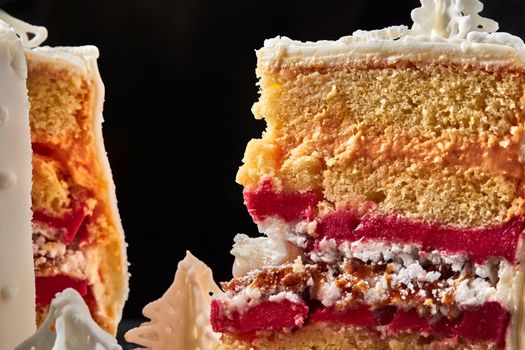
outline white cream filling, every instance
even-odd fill
[[[58,240],[62,230],[47,227],[45,224],[33,224],[32,233],[33,231],[33,254],[35,270],[37,276],[50,276],[58,274],[64,274],[79,278],[86,278],[86,273],[87,259],[83,252],[79,250],[70,249],[67,245]]]
[[[277,294],[273,295],[268,298],[269,301],[274,302],[281,302],[286,300],[294,303],[298,303],[302,301],[300,297],[296,294],[291,292],[285,291],[284,291]]]
[[[289,223],[277,218],[269,218],[258,225],[259,229],[266,237],[250,238],[245,235],[237,235],[232,253],[236,256],[234,269],[236,277],[254,274],[265,267],[276,266],[294,261],[294,271],[299,272],[305,269],[300,256],[304,256],[315,263],[323,262],[329,265],[341,265],[348,260],[357,259],[371,266],[389,264],[393,267],[390,285],[400,291],[401,298],[408,302],[410,294],[418,293],[421,298],[440,300],[444,300],[452,295],[455,304],[460,307],[481,305],[486,302],[496,301],[512,312],[516,312],[518,305],[519,266],[513,266],[504,260],[492,258],[483,264],[472,263],[465,254],[450,254],[436,250],[429,252],[421,251],[419,245],[370,241],[344,242],[340,244],[331,239],[324,239],[320,241],[317,249],[305,255],[304,251],[308,238],[315,234],[316,222],[304,221]],[[344,277],[354,284],[361,283],[364,287],[364,301],[368,304],[378,304],[389,298],[389,285],[386,274],[381,273],[360,281],[354,276],[344,273],[337,276],[332,272],[318,288],[316,296],[324,306],[329,307],[353,297],[342,292],[337,278]],[[268,298],[249,287],[233,297],[223,298],[228,305],[227,310],[242,312]],[[448,265],[453,273],[460,275],[453,278],[444,279],[440,272],[433,269],[426,270],[431,266]],[[295,302],[299,301],[300,297],[294,293],[280,291],[269,299],[275,301],[286,299]],[[436,283],[438,287],[429,294],[419,287],[429,283]],[[433,314],[446,311],[429,302],[425,306],[429,308]],[[312,294],[313,281],[307,284]]]
[[[241,290],[240,292],[233,296],[228,293],[223,294],[214,296],[215,300],[228,306],[220,309],[220,318],[232,318],[234,312],[238,312],[242,314],[244,312],[250,308],[255,306],[259,304],[263,301],[261,291],[256,288],[248,287]]]
[[[511,311],[517,310],[518,302],[517,286],[519,282],[518,268],[501,259],[491,259],[482,265],[469,262],[467,256],[463,254],[448,254],[436,250],[429,253],[422,252],[417,245],[370,241],[344,242],[338,246],[335,240],[323,239],[319,244],[318,250],[312,252],[309,256],[314,262],[324,262],[330,264],[336,264],[344,260],[357,259],[372,265],[393,264],[394,272],[392,283],[411,292],[415,292],[419,284],[437,282],[441,277],[440,271],[426,271],[423,266],[434,265],[450,265],[452,271],[459,273],[459,278],[450,278],[443,282],[443,286],[435,291],[436,297],[443,298],[450,292],[454,294],[455,303],[462,306],[475,306],[491,301],[497,301]],[[382,281],[376,280],[368,282],[367,302],[374,303],[382,301],[386,292],[386,286]],[[323,304],[331,305],[331,297],[321,300]],[[467,279],[468,270],[472,270],[475,277]]]
[[[291,224],[276,218],[270,218],[258,224],[259,232],[265,234],[266,237],[251,238],[247,235],[241,234],[236,235],[234,239],[234,243],[231,253],[235,258],[232,272],[234,277],[240,277],[245,275],[251,271],[258,270],[270,266],[277,266],[287,262],[295,260],[306,246],[307,240],[307,234],[315,231],[316,222],[311,222],[301,221]]]

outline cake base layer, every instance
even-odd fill
[[[304,327],[292,333],[259,333],[256,337],[244,338],[224,334],[215,350],[248,350],[252,349],[263,350],[351,350],[443,350],[472,350],[499,349],[495,344],[483,342],[466,342],[460,339],[429,336],[418,334],[399,334],[384,338],[378,332],[352,326],[321,323],[316,323]]]

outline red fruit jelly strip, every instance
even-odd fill
[[[398,308],[392,306],[388,306],[371,309],[366,305],[360,305],[353,308],[341,312],[332,307],[328,308],[321,308],[314,311],[311,315],[309,321],[313,323],[316,322],[327,322],[337,324],[344,324],[365,327],[374,327],[389,324],[392,320]]]
[[[77,279],[64,275],[55,275],[57,276],[41,277],[36,277],[36,304],[40,306],[50,305],[50,303],[57,293],[62,291],[67,288],[74,288],[80,295],[85,296],[88,292],[88,284],[87,280]]]
[[[61,229],[66,229],[60,240],[65,244],[70,244],[73,240],[89,212],[89,210],[86,204],[76,204],[71,211],[60,217],[52,216],[42,211],[35,211],[33,214],[33,221],[41,222],[52,228]]]
[[[464,229],[431,223],[407,220],[396,216],[381,217],[368,215],[360,218],[356,213],[349,211],[339,211],[323,217],[318,227],[319,240],[324,237],[340,241],[376,240],[392,242],[417,244],[422,246],[423,251],[442,250],[448,253],[467,253],[472,260],[477,263],[482,263],[491,256],[502,257],[515,264],[517,244],[524,228],[524,220],[517,217],[499,225]]]
[[[301,219],[305,219],[312,220],[315,208],[320,199],[319,195],[313,192],[297,193],[299,192],[289,193],[278,193],[274,192],[273,186],[270,180],[265,180],[259,184],[255,190],[251,190],[245,189],[243,193],[245,203],[252,218],[257,222],[262,221],[268,217],[275,216],[280,217],[286,221],[291,221]]]
[[[307,305],[303,303],[292,302],[287,300],[276,302],[264,301],[242,313],[235,311],[232,312],[231,317],[224,317],[221,313],[222,304],[217,300],[213,300],[211,307],[211,322],[213,330],[217,332],[223,332],[228,331],[236,333],[247,333],[260,330],[277,331],[301,327],[305,321],[308,315],[309,309]]]
[[[432,323],[429,319],[419,316],[415,310],[398,310],[392,306],[388,306],[372,309],[365,305],[360,305],[342,312],[332,307],[328,308],[319,308],[312,311],[308,319],[308,323],[322,322],[352,325],[360,327],[373,328],[380,326],[388,325],[388,333],[392,334],[409,331],[429,335],[439,335],[449,338],[458,337],[473,341],[486,341],[493,342],[500,346],[504,346],[506,332],[510,319],[510,313],[497,302],[489,302],[480,306],[464,310],[457,319],[449,320],[443,317],[438,323]],[[267,330],[274,331],[302,327],[305,320],[308,316],[309,307],[302,303],[293,303],[289,301],[275,302],[265,301],[253,307],[241,314],[235,311],[228,317],[221,316],[224,312],[220,301],[214,300],[211,307],[211,321],[214,332],[230,332],[240,334],[251,334],[256,331]]]
[[[32,143],[32,149],[33,153],[46,157],[52,157],[55,153],[55,151],[52,146],[47,145],[43,143]]]
[[[389,334],[406,331],[420,332],[428,334],[435,334],[450,337],[458,336],[465,339],[473,341],[488,341],[493,342],[500,346],[505,345],[505,338],[510,318],[510,313],[506,310],[497,302],[489,302],[478,307],[467,309],[461,313],[459,317],[453,320],[443,319],[436,323],[430,323],[426,318],[419,316],[415,310],[405,311],[399,311],[390,324],[388,328]]]

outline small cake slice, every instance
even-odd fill
[[[523,348],[523,231],[525,224],[524,166],[525,82],[525,46],[522,40],[505,33],[496,33],[498,23],[478,16],[483,6],[479,1],[426,0],[412,13],[413,29],[402,26],[369,32],[360,31],[336,41],[300,42],[280,37],[266,41],[264,47],[257,52],[261,97],[252,110],[257,118],[265,119],[268,126],[262,138],[249,142],[237,179],[244,187],[245,204],[264,237],[236,236],[233,253],[236,257],[233,280],[223,284],[224,294],[213,298],[211,320],[215,331],[223,333],[220,349],[510,349]]]
[[[97,68],[98,50],[92,46],[68,48],[35,48],[26,52],[29,72],[27,84],[30,104],[30,121],[33,150],[33,185],[32,194],[34,255],[36,278],[36,298],[39,322],[44,318],[50,302],[56,293],[68,287],[75,289],[85,298],[95,320],[110,333],[115,333],[127,292],[127,270],[122,229],[116,204],[115,191],[103,142],[101,127],[104,89]]]
[[[32,148],[33,180],[31,195],[33,216],[32,223],[34,269],[36,277],[36,299],[37,325],[46,318],[50,303],[57,293],[67,288],[75,289],[85,300],[95,321],[108,332],[115,334],[127,294],[127,268],[124,237],[116,203],[115,190],[107,157],[104,147],[102,132],[104,88],[97,67],[98,50],[95,46],[72,47],[38,47],[45,39],[47,35],[45,28],[31,26],[0,11],[0,17],[13,26],[24,46],[28,72],[27,87],[30,106],[29,121]]]

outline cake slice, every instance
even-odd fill
[[[425,1],[412,14],[413,28],[395,27],[369,32],[359,31],[340,40],[303,43],[280,37],[268,40],[258,53],[257,73],[262,96],[253,109],[256,118],[265,119],[268,126],[262,138],[249,142],[237,179],[244,187],[244,202],[263,237],[236,236],[233,252],[236,257],[233,280],[223,284],[224,294],[213,298],[211,320],[214,330],[223,334],[219,349],[512,349],[523,348],[523,232],[525,216],[524,198],[525,46],[522,40],[505,33],[496,33],[498,23],[478,16],[482,8],[480,1]]]
[[[33,152],[33,180],[32,197],[34,256],[36,279],[37,321],[42,321],[55,294],[68,287],[75,289],[85,298],[95,320],[110,333],[115,333],[127,293],[127,270],[122,229],[116,204],[115,190],[103,142],[101,127],[104,90],[97,68],[98,49],[92,46],[85,47],[35,48],[26,52],[29,73],[27,83],[30,105],[30,121]]]
[[[30,105],[29,122],[32,147],[33,179],[31,195],[33,216],[32,223],[34,269],[36,277],[36,315],[38,325],[43,322],[49,310],[50,303],[57,293],[67,288],[75,289],[85,300],[95,321],[108,332],[115,334],[127,294],[127,267],[124,238],[116,203],[115,190],[107,157],[104,147],[102,131],[102,112],[104,89],[97,67],[98,50],[95,46],[72,47],[37,47],[47,38],[46,28],[29,25],[0,11],[0,17],[15,29],[25,48],[25,60],[27,64],[27,91]]]

